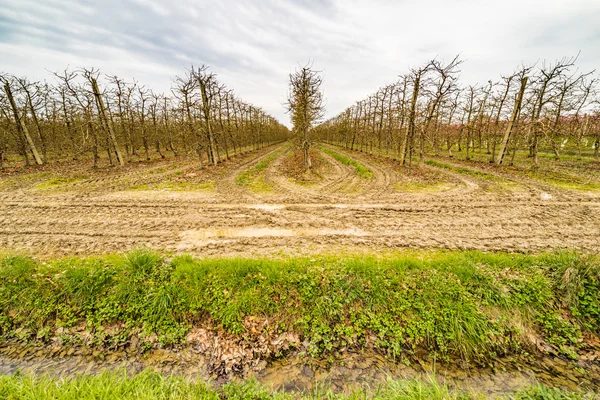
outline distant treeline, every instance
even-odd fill
[[[451,156],[453,150],[466,151],[466,159],[472,158],[473,149],[486,150],[491,163],[512,162],[516,150],[528,149],[533,165],[537,166],[540,146],[551,150],[558,161],[567,142],[582,157],[582,147],[593,148],[595,160],[599,160],[600,140],[600,99],[597,89],[598,78],[589,73],[581,72],[576,67],[576,57],[563,59],[551,64],[544,62],[537,66],[522,66],[512,73],[482,85],[460,86],[459,79],[461,60],[457,57],[447,64],[435,59],[411,70],[393,83],[381,88],[367,98],[357,102],[340,114],[317,127],[318,136],[323,140],[352,149],[398,155],[401,164],[410,163],[415,155],[423,162],[426,153],[440,154],[444,152]],[[511,159],[505,157],[512,153]]]
[[[20,154],[25,165],[46,163],[50,161],[93,157],[93,167],[98,166],[103,151],[109,164],[121,165],[130,160],[147,159],[157,155],[164,158],[168,154],[195,154],[201,164],[216,164],[236,153],[286,139],[290,133],[288,129],[260,108],[240,100],[233,92],[217,81],[215,74],[203,66],[191,69],[173,79],[171,93],[167,95],[157,93],[136,82],[127,82],[116,76],[102,76],[94,69],[67,70],[54,74],[54,83],[38,82],[6,74],[0,74],[2,88],[0,92],[0,165],[8,154]]]

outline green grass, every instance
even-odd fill
[[[596,191],[600,190],[600,181],[589,179],[571,174],[557,171],[539,170],[519,170],[517,173],[550,185],[558,188],[582,191]]]
[[[372,170],[366,167],[357,161],[327,148],[322,147],[321,150],[334,158],[338,161],[346,165],[354,167],[359,177],[363,179],[374,179],[374,174]]]
[[[63,187],[73,183],[82,182],[90,178],[86,176],[72,177],[66,177],[58,176],[47,180],[40,183],[34,186],[34,189],[46,191],[51,190],[59,190],[63,189],[66,190],[69,188]]]
[[[592,176],[595,162],[590,154],[586,157],[580,159],[576,156],[567,152],[561,153],[560,161],[556,161],[550,149],[549,152],[539,152],[539,169],[532,169],[532,160],[528,155],[528,151],[519,151],[515,161],[515,167],[511,168],[508,172],[516,175],[534,179],[538,181],[558,188],[582,191],[595,191],[600,190],[600,181]],[[484,152],[475,152],[471,152],[473,161],[488,165],[490,156]],[[464,152],[454,154],[458,161],[464,159],[465,150]],[[447,164],[437,162],[440,166],[448,169],[455,168]],[[510,157],[504,161],[506,165]]]
[[[394,185],[395,190],[402,192],[435,192],[446,191],[454,186],[450,183],[444,182],[426,183],[411,181],[402,181]]]
[[[478,170],[461,167],[455,166],[449,164],[434,160],[426,160],[425,163],[429,165],[437,167],[446,169],[456,173],[467,175],[477,178],[495,182],[502,182],[506,180],[497,176]]]
[[[452,390],[431,378],[423,380],[389,381],[378,388],[358,390],[348,395],[334,394],[330,389],[321,387],[302,393],[277,392],[254,381],[234,382],[218,387],[213,387],[205,383],[188,381],[179,377],[162,375],[148,371],[132,376],[123,371],[91,376],[79,376],[69,379],[55,379],[45,376],[20,375],[0,376],[0,398],[8,400],[108,400],[118,399],[123,400],[179,399],[184,400],[198,399],[215,400],[247,400],[340,399],[356,400],[363,399],[392,400],[470,400],[487,399],[482,395]],[[515,400],[581,400],[595,398],[593,393],[573,393],[547,387],[539,384],[496,399]]]
[[[271,186],[264,181],[263,172],[283,151],[283,147],[271,153],[262,159],[255,165],[245,170],[236,177],[236,181],[237,185],[245,187],[257,192],[269,191]]]
[[[582,165],[589,164],[593,164],[595,161],[593,157],[593,150],[586,148],[582,153],[582,158],[578,157],[575,148],[560,150],[560,161],[565,161],[575,165],[576,164]],[[554,153],[550,147],[540,147],[538,154],[538,160],[541,166],[548,165],[554,165],[556,162]],[[529,149],[519,149],[514,159],[515,165],[527,168],[531,166],[533,161],[529,154]],[[488,163],[491,157],[485,147],[481,150],[477,148],[469,150],[471,159],[481,162]],[[466,159],[466,148],[463,147],[461,152],[457,151],[456,143],[453,147],[452,153],[456,159]],[[510,153],[506,155],[504,163],[508,163],[512,158],[512,148]],[[446,149],[441,152],[446,155]]]
[[[474,252],[418,252],[375,257],[337,257],[295,258],[284,260],[250,259],[195,259],[189,256],[169,258],[144,249],[119,256],[60,259],[44,262],[21,256],[6,256],[0,259],[0,340],[47,341],[61,328],[61,341],[77,343],[83,340],[75,327],[84,323],[92,345],[117,347],[139,333],[142,347],[151,344],[145,339],[155,333],[161,346],[183,343],[187,332],[195,325],[209,324],[235,335],[246,335],[245,319],[250,316],[270,319],[269,328],[275,332],[295,332],[307,345],[306,352],[315,356],[345,348],[374,347],[395,356],[410,354],[421,348],[442,358],[455,357],[484,360],[505,354],[518,354],[532,347],[524,331],[534,332],[565,355],[576,358],[584,331],[597,332],[600,327],[600,262],[595,257],[566,253],[536,256]],[[120,330],[109,333],[104,327],[120,325]]]
[[[10,176],[5,178],[0,176],[0,189],[7,189],[16,186],[20,186],[38,184],[49,178],[53,175],[49,172],[33,172],[35,173],[30,173],[13,176]]]

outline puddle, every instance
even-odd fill
[[[359,229],[355,228],[352,228],[348,229],[338,229],[340,230],[332,229],[319,229],[318,231],[318,235],[331,235],[354,236],[369,236],[370,234],[369,232]]]
[[[226,238],[242,238],[265,237],[296,237],[319,236],[335,235],[342,236],[369,236],[370,233],[361,229],[354,228],[342,229],[332,229],[328,228],[316,229],[289,229],[265,227],[249,227],[247,228],[230,228],[214,229],[192,230],[181,232],[180,236],[184,239],[203,239]]]
[[[295,234],[292,230],[286,229],[262,227],[264,228],[256,228],[252,227],[252,228],[235,229],[231,229],[227,231],[223,231],[219,232],[216,236],[223,237],[227,237],[227,232],[233,237],[260,237],[283,236],[295,236]],[[205,233],[211,233],[209,231]]]
[[[248,228],[233,228],[213,229],[197,230],[185,231],[181,233],[181,237],[185,239],[201,239],[224,238],[264,237],[277,237],[281,236],[283,237],[296,236],[293,230],[276,228],[262,227],[252,227]]]
[[[299,203],[277,204],[269,204],[261,203],[255,204],[233,203],[206,203],[204,206],[212,208],[225,209],[238,209],[243,208],[270,211],[286,209],[294,209],[299,207],[304,208],[324,208],[353,209],[372,209],[389,207],[389,204],[375,203]]]
[[[255,204],[257,205],[253,205],[249,206],[249,208],[254,209],[268,211],[273,211],[282,209],[286,206],[278,204]]]

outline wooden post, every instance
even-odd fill
[[[102,98],[97,82],[95,78],[91,78],[93,92],[97,100],[97,104],[101,115],[106,125],[108,130],[109,136],[115,149],[116,154],[118,162],[122,167],[124,164],[124,160],[116,138],[112,123],[109,117]]]
[[[42,165],[43,162],[38,153],[34,143],[24,122],[19,116],[18,110],[8,83],[5,83],[4,88],[13,111],[18,131],[21,131],[24,135],[32,153],[34,158],[37,165]]]
[[[510,139],[511,134],[516,120],[521,108],[522,101],[528,78],[526,75],[525,77],[521,79],[521,86],[516,100],[511,118],[506,129],[502,143],[495,161],[496,166],[502,163],[506,148]]]

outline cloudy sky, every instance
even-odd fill
[[[550,61],[582,52],[577,65],[584,71],[600,68],[600,0],[388,0],[101,0],[0,0],[0,71],[40,80],[52,78],[48,71],[57,71],[67,67],[94,66],[104,73],[138,81],[157,91],[169,92],[172,78],[191,65],[208,64],[226,86],[234,89],[241,98],[262,107],[289,126],[289,119],[282,106],[287,92],[287,75],[297,67],[311,61],[315,68],[322,71],[328,116],[333,116],[355,101],[361,99],[414,66],[436,57],[447,61],[460,52],[464,60],[461,80],[464,84],[483,83],[511,71],[522,62],[531,63],[545,59]]]

